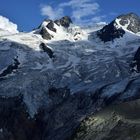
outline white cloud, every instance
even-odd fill
[[[71,7],[72,9],[72,17],[76,19],[80,19],[79,20],[84,17],[92,15],[95,15],[99,9],[99,4],[95,2],[93,2],[90,0],[72,0],[70,2],[66,3],[64,3],[60,4],[60,7]]]
[[[90,17],[88,16],[92,17],[91,20],[92,22],[92,20],[98,22],[100,22],[101,21],[103,17],[101,16],[94,16],[99,13],[100,9],[100,7],[98,3],[93,0],[69,0],[71,1],[61,3],[54,7],[50,5],[43,5],[41,8],[41,14],[44,15],[48,16],[49,18],[54,19],[59,18],[65,15],[65,10],[68,8],[72,9],[71,10],[70,15],[77,24],[81,23],[85,24],[89,22],[88,18]]]
[[[0,29],[5,30],[11,33],[18,33],[17,26],[17,25],[11,22],[11,20],[10,22],[8,18],[1,16],[0,17]]]
[[[44,16],[46,16],[50,19],[54,19],[59,18],[63,16],[63,9],[59,7],[56,8],[56,9],[52,7],[49,5],[42,5],[41,8],[41,14]]]

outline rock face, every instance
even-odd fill
[[[140,72],[140,47],[139,47],[134,56],[134,58],[130,66],[132,67],[132,71]]]
[[[54,32],[56,32],[56,29],[54,27],[54,22],[51,20],[49,20],[49,22],[46,26],[48,29]],[[48,20],[47,19],[47,21],[48,21]]]
[[[15,58],[14,61],[14,63],[10,65],[4,70],[0,73],[0,79],[5,76],[9,75],[10,74],[15,70],[18,69],[18,68],[20,64],[18,60],[18,59]]]
[[[41,49],[48,54],[49,57],[52,58],[54,57],[53,51],[49,48],[47,46],[45,43],[41,43],[40,46]]]
[[[70,17],[67,16],[63,17],[61,19],[53,21],[54,20],[49,20],[47,19],[43,21],[45,22],[41,23],[43,24],[39,26],[39,31],[36,32],[42,35],[41,36],[44,38],[42,39],[50,40],[54,37],[53,36],[48,30],[49,30],[55,33],[58,32],[56,28],[55,29],[55,24],[59,26],[61,26],[65,28],[67,28],[71,25],[69,24],[72,24],[72,19],[71,21]]]
[[[113,21],[109,24],[104,27],[99,31],[97,33],[97,37],[98,35],[100,39],[105,42],[112,41],[113,41],[118,38],[122,38],[128,30],[129,31],[135,33],[136,33],[140,32],[140,17],[137,15],[133,13],[128,13],[130,14],[127,14],[119,16]]]
[[[101,30],[97,32],[97,34],[101,40],[105,42],[112,41],[117,38],[119,38],[124,37],[122,36],[126,33],[125,32],[122,28],[118,29],[113,25],[115,25],[115,21],[112,22],[104,27],[103,26],[103,30],[102,28]]]
[[[90,139],[99,140],[125,140],[123,139],[130,140],[139,140],[140,138],[140,131],[139,133],[140,125],[140,119],[139,121],[140,115],[140,111],[139,113],[140,106],[140,102],[139,100],[134,102],[129,102],[118,105],[113,105],[108,107],[97,113],[96,114],[86,118],[77,129],[76,133],[75,134],[71,140],[92,140]]]
[[[140,47],[139,47],[134,57],[134,61],[136,62],[137,70],[139,73],[140,71]]]
[[[119,16],[118,18],[120,19],[120,24],[123,26],[128,25],[127,28],[128,30],[133,32],[136,33],[140,32],[140,17],[137,15],[133,13],[129,13],[129,14]]]
[[[37,28],[39,29],[34,30],[34,33],[37,34],[41,35],[43,39],[48,40],[63,40],[68,39],[69,41],[69,39],[74,41],[81,40],[83,39],[81,38],[85,38],[86,35],[85,34],[82,29],[78,26],[74,25],[71,24],[73,24],[71,18],[67,16],[66,16],[54,21],[52,20],[45,19],[42,24]]]
[[[60,25],[66,28],[67,28],[71,25],[69,24],[72,24],[72,21],[70,17],[66,16],[64,17],[62,17],[59,21]],[[58,24],[58,21],[57,22]]]
[[[42,134],[43,125],[40,120],[44,118],[41,118],[41,113],[39,114],[33,119],[30,118],[29,115],[26,110],[26,105],[24,104],[22,96],[16,96],[18,97],[14,97],[8,98],[0,97],[0,107],[1,105],[0,112],[0,139],[3,140],[30,140],[32,139],[37,140],[41,140]]]
[[[54,37],[50,34],[49,33],[46,29],[47,28],[42,27],[42,28],[39,33],[40,33],[43,39],[49,40],[53,38]]]

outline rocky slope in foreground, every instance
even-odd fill
[[[76,131],[76,132],[71,140],[125,140],[139,140],[140,138],[140,131],[139,133],[140,127],[140,100],[136,100],[136,101],[129,102],[118,104],[120,105],[112,105],[107,107],[101,111],[100,111],[94,115],[92,115],[84,120],[82,122],[80,126]]]

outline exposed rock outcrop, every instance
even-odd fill
[[[135,54],[135,55],[131,64],[129,65],[132,67],[132,71],[140,72],[140,47],[139,47]]]
[[[133,13],[129,13],[127,14],[121,15],[119,16],[109,24],[103,27],[101,30],[97,31],[97,37],[98,35],[100,39],[105,42],[112,41],[113,41],[118,38],[122,38],[128,30],[129,31],[135,33],[139,33],[140,31],[140,17],[137,15]]]
[[[46,44],[42,43],[41,42],[40,47],[41,49],[48,54],[49,57],[52,58],[54,57],[53,51],[48,47],[47,46]]]
[[[123,139],[130,140],[139,140],[140,138],[140,131],[139,133],[140,125],[140,119],[139,121],[140,115],[140,102],[138,99],[137,101],[124,103],[119,105],[112,105],[102,110],[98,113],[95,113],[95,114],[88,117],[83,121],[82,122],[80,126],[77,130],[75,134],[71,140],[93,140],[91,139],[98,140],[125,140]]]
[[[14,63],[10,65],[1,72],[3,73],[0,73],[0,81],[1,79],[2,78],[10,74],[12,74],[13,71],[17,70],[20,64],[20,63],[16,57],[14,60]]]
[[[124,37],[122,36],[126,33],[125,32],[122,28],[118,29],[114,26],[115,22],[114,20],[113,22],[112,22],[104,27],[103,26],[103,30],[102,28],[101,30],[97,32],[97,34],[101,40],[105,42],[112,41],[117,38],[119,38]]]
[[[46,26],[48,29],[54,32],[56,32],[57,31],[55,27],[54,29],[54,22],[51,20],[46,20],[44,21],[49,22]]]
[[[71,23],[72,25],[72,21],[70,17],[66,16],[64,17],[62,17],[59,21],[58,19],[57,24],[59,22],[61,26],[66,27],[64,28],[68,28],[70,25]]]
[[[42,140],[43,129],[45,124],[42,123],[43,118],[42,117],[42,112],[38,113],[33,120],[33,118],[30,118],[29,113],[28,115],[26,106],[23,101],[23,97],[22,96],[18,96],[16,97],[10,97],[8,98],[0,97],[0,107],[1,105],[0,112],[0,140]]]
[[[121,15],[117,18],[120,19],[119,23],[123,26],[128,25],[127,28],[128,30],[134,32],[132,33],[136,33],[140,32],[140,17],[134,13],[131,13],[127,14]]]
[[[46,29],[47,28],[43,27],[42,28],[39,33],[40,33],[43,39],[49,40],[53,38],[54,37],[50,34],[49,33]]]
[[[49,19],[45,19],[42,23],[38,28],[39,29],[34,30],[34,33],[40,34],[41,35],[43,39],[50,40],[54,38],[55,36],[57,37],[61,36],[59,37],[63,36],[62,37],[66,36],[65,37],[70,35],[70,33],[72,37],[73,35],[73,38],[75,38],[75,34],[78,31],[75,31],[76,29],[73,31],[71,32],[71,31],[73,29],[69,29],[70,25],[71,23],[72,25],[72,21],[70,17],[66,16],[64,17],[63,17],[60,19],[54,21]],[[80,31],[79,33],[81,34]],[[73,32],[75,33],[73,33],[72,33]]]

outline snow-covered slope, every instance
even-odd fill
[[[60,131],[66,130],[71,128],[70,132],[72,132],[74,127],[76,127],[77,123],[84,118],[86,114],[95,112],[105,105],[111,104],[112,102],[116,102],[128,100],[133,100],[139,98],[140,76],[139,71],[130,71],[133,69],[130,65],[135,59],[134,57],[140,43],[140,39],[138,34],[129,32],[126,25],[122,27],[118,18],[98,31],[93,28],[93,31],[75,26],[68,16],[56,21],[48,20],[44,21],[39,28],[29,33],[20,33],[12,35],[2,36],[0,39],[0,96],[4,98],[19,96],[23,96],[23,102],[26,106],[31,117],[38,113],[41,110],[45,111],[46,121],[50,122],[47,126],[46,130],[51,130],[51,132],[46,131],[48,140],[57,140],[61,139],[64,140],[67,135],[61,135]],[[137,59],[136,65],[139,64],[139,59]],[[69,125],[68,120],[72,120]]]

